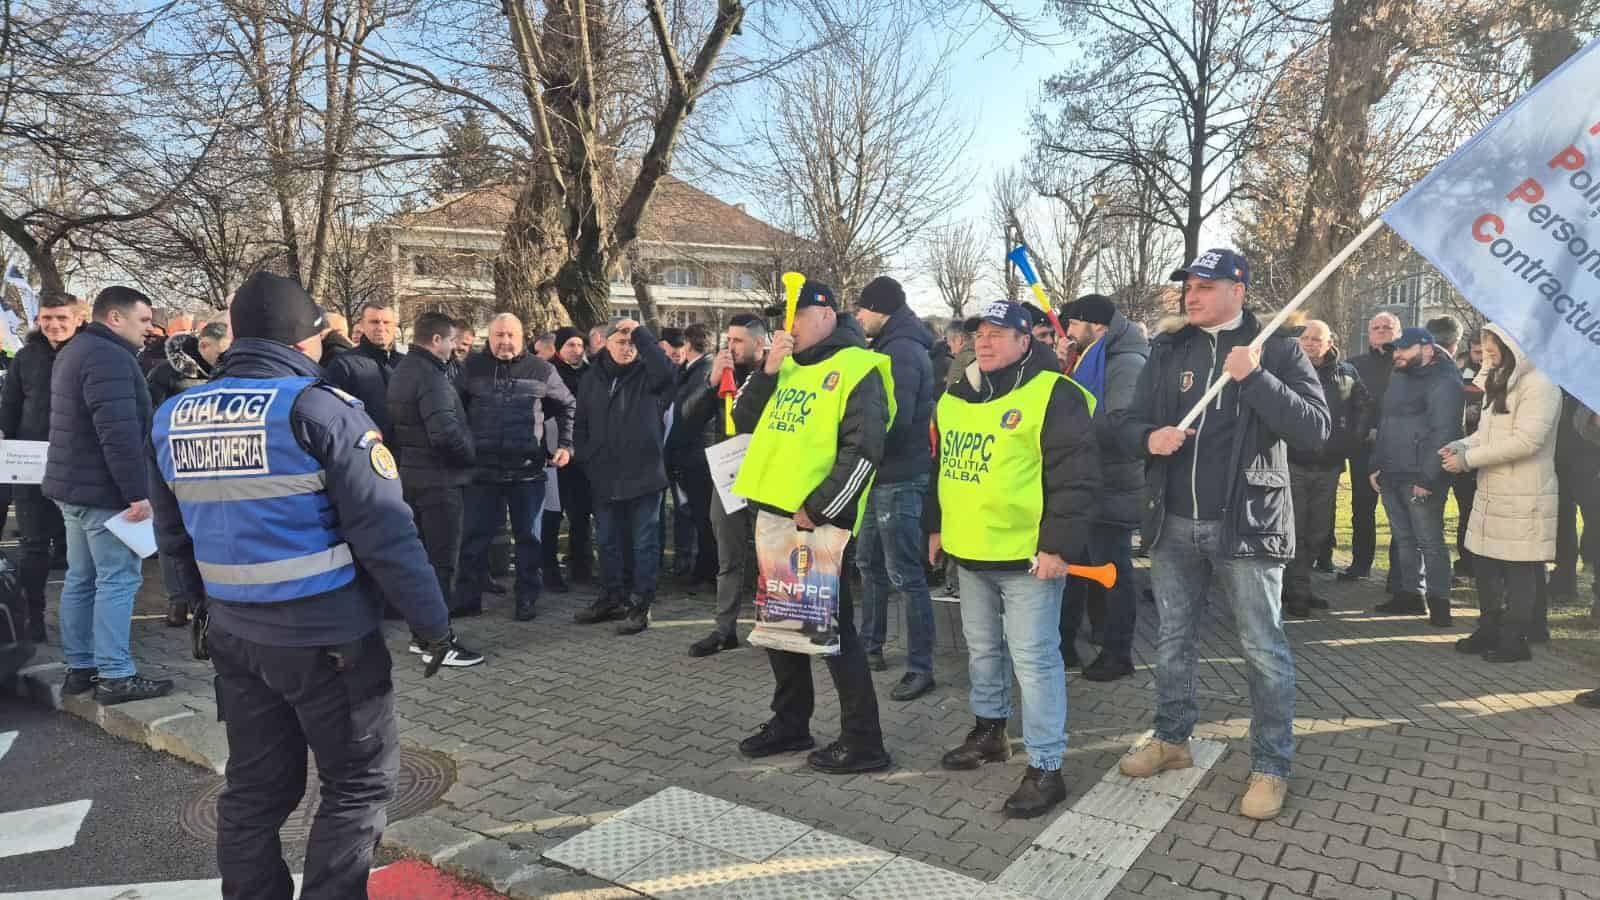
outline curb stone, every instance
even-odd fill
[[[458,877],[481,884],[520,900],[559,896],[564,900],[617,900],[642,896],[620,886],[543,861],[540,849],[525,847],[458,827],[425,813],[388,825],[380,844],[408,858],[420,859]],[[151,747],[221,775],[225,773],[228,751],[225,727],[215,718],[215,703],[211,699],[180,693],[157,699],[105,707],[95,702],[91,695],[65,696],[60,692],[64,662],[56,648],[42,647],[30,664],[18,672],[13,690],[18,697],[80,717],[117,738]]]

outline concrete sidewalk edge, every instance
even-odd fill
[[[174,694],[162,698],[107,707],[94,702],[92,692],[77,696],[62,695],[65,664],[57,649],[42,645],[31,662],[17,673],[13,690],[17,696],[77,716],[116,737],[172,755],[220,775],[225,773],[228,751],[225,728],[217,719],[214,700],[189,694]],[[559,895],[564,900],[611,900],[639,895],[624,888],[542,860],[541,850],[521,847],[512,842],[466,830],[424,813],[389,825],[380,843],[404,857],[422,860],[463,879],[479,883],[521,900]]]

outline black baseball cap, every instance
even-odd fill
[[[1182,282],[1190,275],[1206,279],[1226,279],[1236,281],[1248,287],[1250,283],[1249,264],[1244,256],[1230,249],[1222,248],[1214,248],[1204,252],[1188,265],[1175,270],[1171,276],[1171,281]]]
[[[262,271],[252,276],[236,291],[229,309],[234,338],[259,338],[292,346],[319,334],[326,329],[324,312],[295,280]]]

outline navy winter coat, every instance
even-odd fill
[[[457,383],[465,402],[467,419],[477,450],[477,469],[472,479],[480,483],[543,480],[549,454],[546,434],[554,428],[556,435],[555,448],[572,448],[576,401],[552,364],[526,351],[510,360],[502,360],[486,352],[469,355]]]
[[[931,468],[932,454],[929,433],[935,395],[935,385],[931,355],[932,336],[910,308],[903,306],[893,314],[876,336],[869,341],[869,349],[890,357],[896,407],[896,414],[885,439],[883,456],[875,484],[885,484],[908,480],[928,473]]]
[[[405,355],[395,350],[384,351],[363,338],[353,350],[346,350],[324,365],[325,378],[331,384],[354,396],[362,402],[368,415],[390,443],[394,443],[393,421],[389,413],[387,401],[387,388],[394,368]]]
[[[667,486],[663,455],[663,414],[674,393],[676,368],[660,349],[657,337],[641,324],[631,333],[638,352],[634,363],[621,368],[602,349],[585,372],[579,385],[574,441],[576,456],[583,463],[595,503],[624,501],[658,492]]]
[[[149,496],[144,459],[152,422],[152,404],[136,346],[125,341],[100,322],[88,324],[58,351],[52,375],[48,462],[41,491],[52,500],[103,509],[122,509]]]

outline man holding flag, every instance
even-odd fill
[[[1150,549],[1152,582],[1160,613],[1155,736],[1121,761],[1121,772],[1135,779],[1193,766],[1188,744],[1198,714],[1195,693],[1199,622],[1212,583],[1227,596],[1249,673],[1252,707],[1252,775],[1240,812],[1251,819],[1271,819],[1282,810],[1293,751],[1294,664],[1282,624],[1280,597],[1284,565],[1294,556],[1295,538],[1286,445],[1319,448],[1329,435],[1330,418],[1317,375],[1295,338],[1281,331],[1258,340],[1264,325],[1243,306],[1250,276],[1246,259],[1229,249],[1213,249],[1172,274],[1183,283],[1186,318],[1163,321],[1119,434],[1124,451],[1147,457],[1143,535]],[[1189,429],[1177,425],[1202,399],[1205,407]],[[1225,373],[1229,379],[1212,401],[1207,388]]]
[[[1096,399],[1095,431],[1100,454],[1100,509],[1090,532],[1088,564],[1114,564],[1118,577],[1110,590],[1083,579],[1068,579],[1060,623],[1062,655],[1070,667],[1076,665],[1076,635],[1086,604],[1097,595],[1104,597],[1097,627],[1105,629],[1099,656],[1082,670],[1085,680],[1112,681],[1133,674],[1132,647],[1137,605],[1132,565],[1132,533],[1139,526],[1144,459],[1121,450],[1116,433],[1133,402],[1136,385],[1149,355],[1149,341],[1105,296],[1089,293],[1063,309],[1069,336],[1081,350],[1071,376]]]

